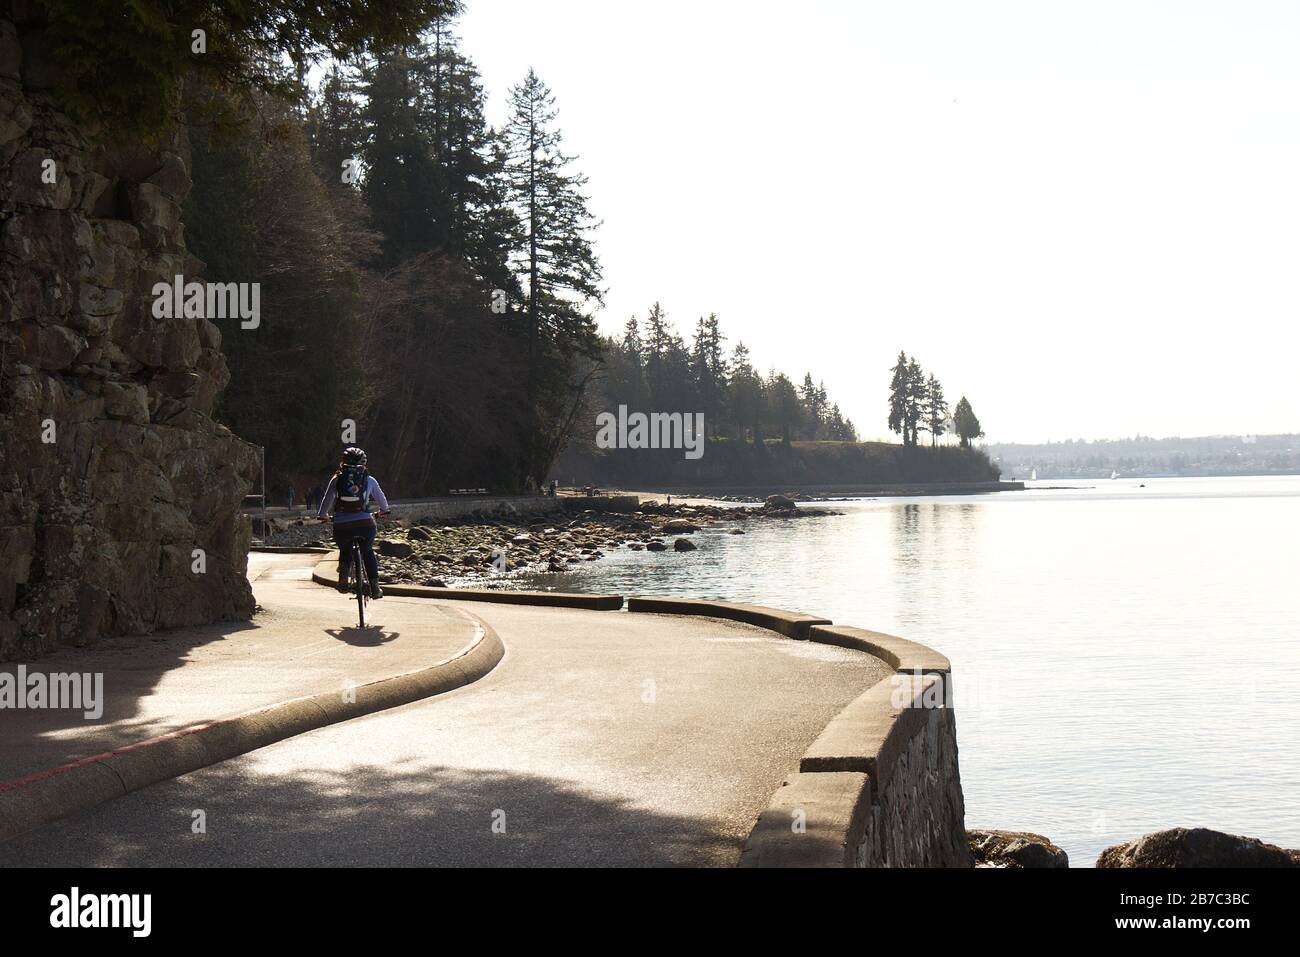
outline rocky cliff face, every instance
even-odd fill
[[[186,253],[179,205],[190,189],[185,141],[179,134],[154,147],[96,144],[56,109],[45,89],[50,68],[35,40],[0,20],[0,660],[35,656],[64,644],[83,645],[100,635],[251,616],[254,603],[245,576],[249,530],[236,509],[259,471],[259,452],[211,419],[212,404],[229,379],[217,327],[204,319],[154,319],[153,284],[198,277],[203,264]]]

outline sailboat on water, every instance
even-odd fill
[[[1112,480],[1116,480],[1119,474],[1116,470],[1112,470],[1110,478]]]

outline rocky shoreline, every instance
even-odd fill
[[[745,535],[745,526],[756,521],[789,520],[841,514],[830,509],[799,507],[786,496],[771,496],[760,506],[671,505],[648,501],[632,512],[615,512],[587,509],[577,512],[515,516],[479,515],[451,523],[430,517],[381,519],[376,549],[382,558],[380,582],[447,587],[473,579],[476,587],[506,587],[493,581],[508,572],[540,573],[569,571],[618,549],[654,552],[689,552],[698,548],[690,537],[698,530],[724,526],[729,534]],[[267,538],[266,545],[333,546],[331,525],[309,519],[297,521]]]

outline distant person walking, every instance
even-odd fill
[[[293,484],[290,482],[287,486],[287,504],[288,510],[292,511],[294,507],[295,495],[296,493]]]

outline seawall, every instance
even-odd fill
[[[835,717],[805,752],[797,771],[789,775],[756,822],[742,851],[741,867],[969,867],[949,661],[934,649],[894,636],[851,627],[837,627],[824,619],[785,610],[733,603],[655,598],[628,598],[631,613],[687,614],[723,618],[767,628],[794,640],[806,640],[859,650],[885,661],[895,673],[864,692]]]

